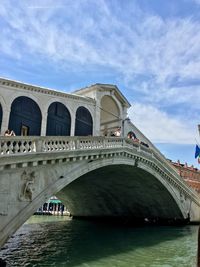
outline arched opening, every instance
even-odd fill
[[[112,135],[112,132],[116,130],[117,127],[121,127],[121,120],[120,111],[118,106],[114,99],[111,97],[106,95],[102,97],[101,102],[101,111],[100,120],[101,134],[104,135]]]
[[[92,135],[93,131],[93,124],[92,117],[89,111],[84,107],[79,107],[76,112],[75,130],[75,136],[85,136]]]
[[[51,104],[48,109],[47,126],[46,135],[49,136],[70,136],[71,122],[71,118],[70,114],[68,110],[64,104],[57,102],[55,102]]]
[[[17,98],[12,102],[9,123],[9,129],[14,130],[15,134],[18,135],[24,135],[24,136],[28,135],[35,136],[39,136],[41,132],[41,123],[42,117],[40,109],[37,103],[29,97],[22,96]]]
[[[55,195],[68,207],[71,214],[75,217],[102,217],[106,218],[110,217],[132,218],[136,221],[144,222],[145,218],[148,218],[152,223],[155,219],[157,223],[169,223],[184,219],[181,209],[170,192],[161,181],[145,170],[128,165],[121,164],[117,165],[110,165],[98,168],[81,176],[70,183]]]
[[[0,105],[0,129],[1,131],[1,126],[2,122],[3,112],[1,104]]]

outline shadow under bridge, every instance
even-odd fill
[[[76,217],[89,218],[115,219],[117,221],[127,219],[132,223],[137,222],[161,223],[160,222],[170,223],[184,220],[184,217],[179,206],[172,195],[164,184],[150,173],[143,169],[133,166],[120,164],[101,167],[81,176],[62,189],[57,195],[68,208],[72,216]]]

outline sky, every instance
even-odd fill
[[[19,0],[0,0],[0,76],[9,79],[68,92],[97,83],[115,84],[132,105],[128,112],[128,116],[132,121],[160,150],[166,157],[174,161],[179,160],[184,163],[200,168],[194,156],[196,143],[200,144],[200,138],[197,127],[200,122],[200,0],[123,0],[75,0]]]

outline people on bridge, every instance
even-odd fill
[[[133,131],[129,131],[127,135],[127,137],[135,142],[139,143],[144,146],[148,148],[149,148],[149,145],[148,144],[144,142],[139,140],[136,136],[136,135]]]
[[[141,144],[146,147],[150,147],[149,146],[148,144],[143,142],[142,140],[140,143]]]
[[[139,144],[139,139],[137,138],[135,133],[133,131],[129,131],[127,135],[128,138],[135,142],[138,142]]]
[[[16,136],[13,130],[7,129],[4,134],[4,136]]]
[[[114,133],[114,136],[119,137],[121,136],[121,127],[118,127]]]

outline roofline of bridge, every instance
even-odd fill
[[[110,84],[97,83],[80,89],[75,90],[74,93],[78,93],[83,92],[91,91],[95,88],[99,88],[100,86],[100,88],[110,90],[110,91],[115,90],[116,93],[120,98],[123,102],[123,103],[127,108],[131,107],[131,105],[127,99],[121,92],[117,86],[118,85]]]
[[[64,91],[60,91],[56,89],[49,88],[31,84],[26,83],[19,81],[8,79],[9,78],[0,77],[0,85],[7,86],[14,88],[25,89],[23,90],[34,91],[40,93],[53,95],[61,97],[77,99],[83,99],[89,102],[95,103],[96,101],[93,99],[89,97],[76,94],[72,93],[68,93]]]

